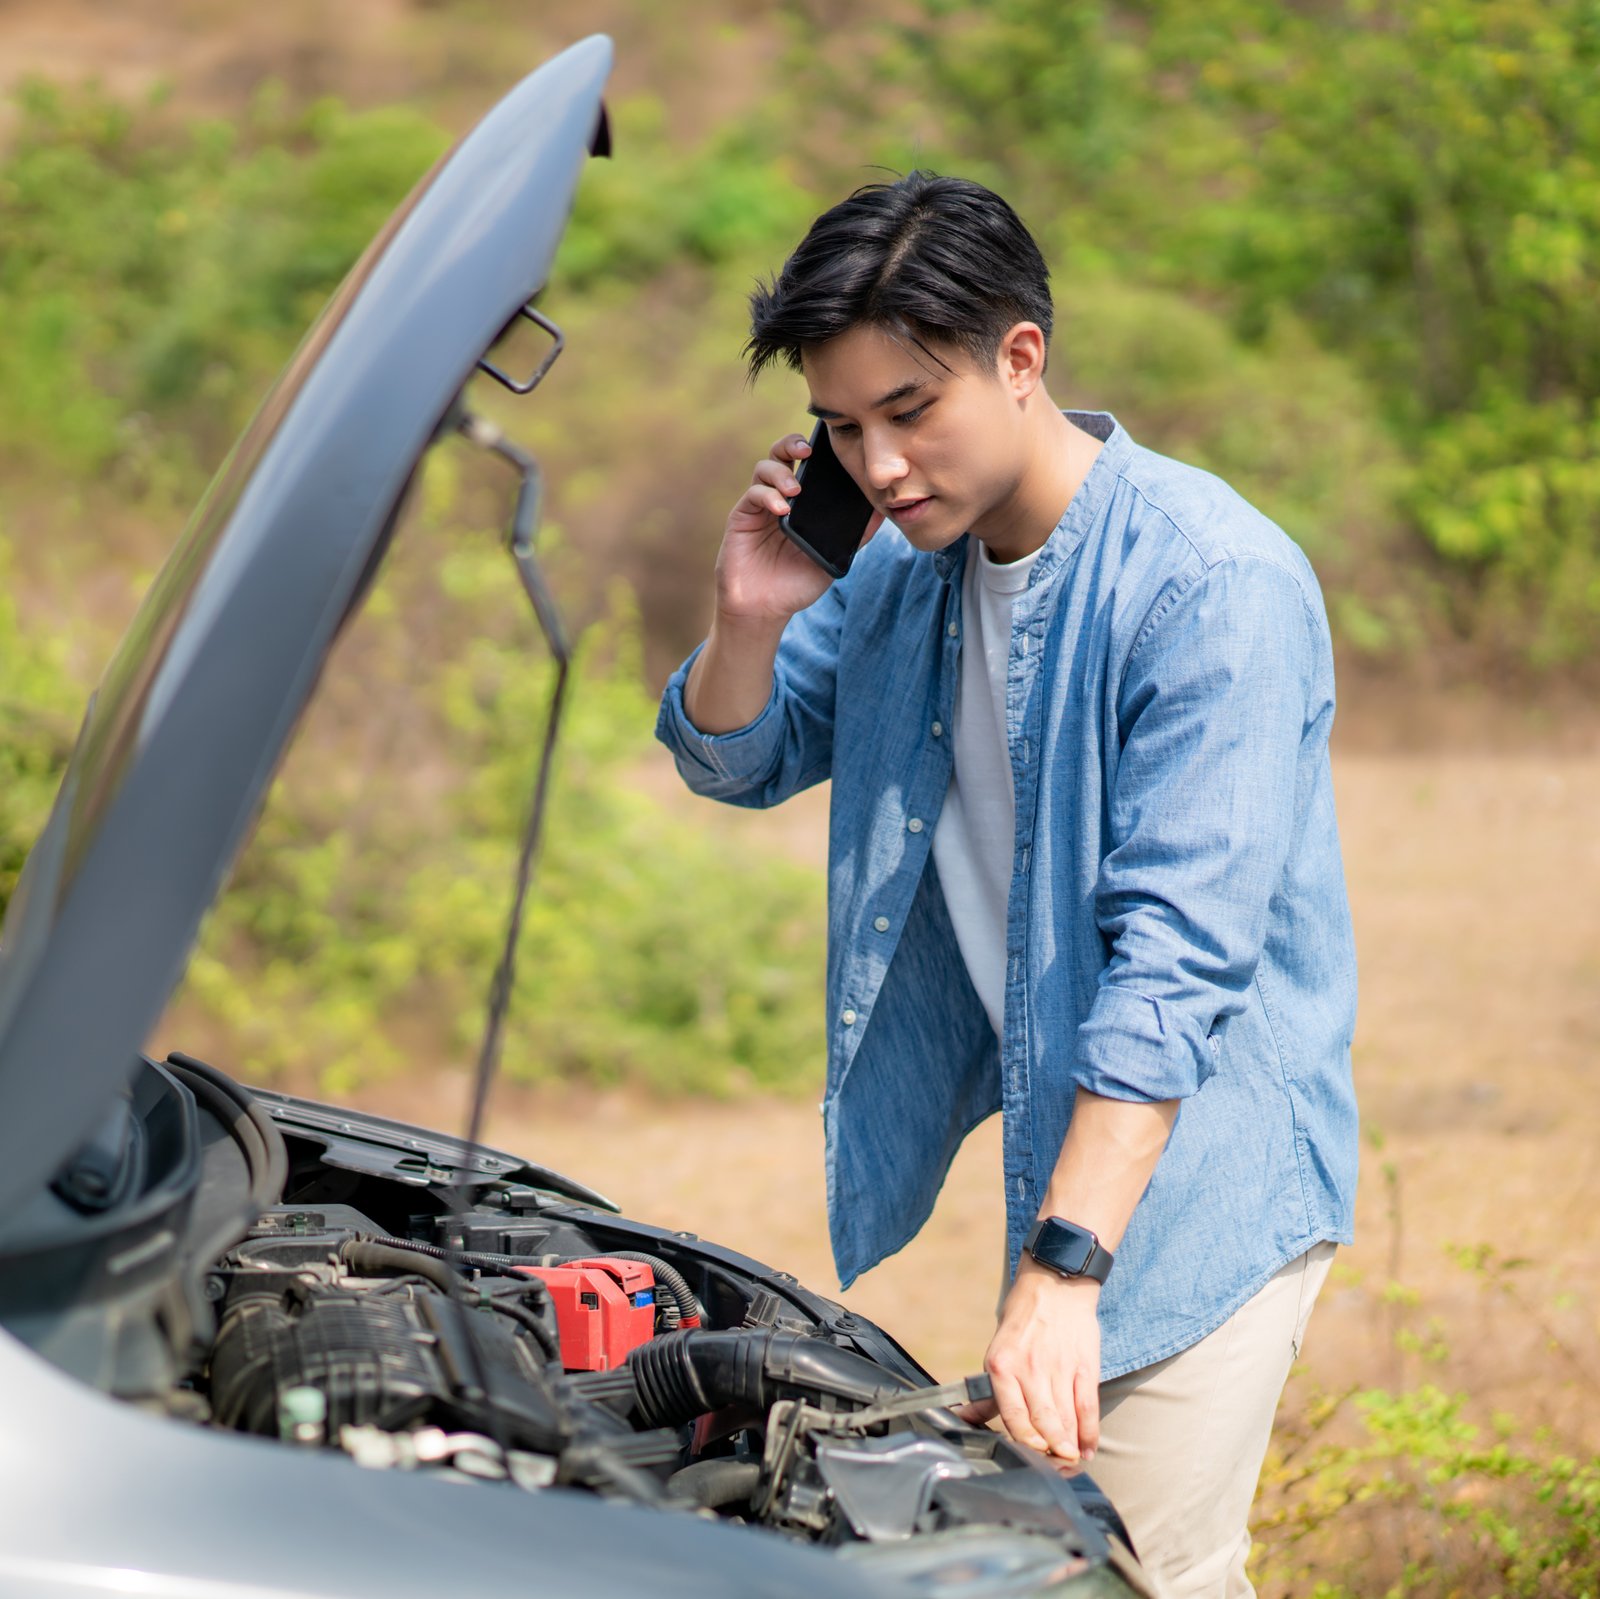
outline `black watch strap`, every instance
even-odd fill
[[[1065,1277],[1087,1277],[1103,1285],[1107,1279],[1113,1263],[1112,1253],[1101,1246],[1095,1232],[1059,1217],[1042,1217],[1035,1222],[1025,1241],[1025,1249],[1040,1264]]]

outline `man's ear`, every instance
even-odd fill
[[[1030,321],[1022,321],[1012,326],[1002,338],[998,354],[998,375],[1017,400],[1027,399],[1042,381],[1047,346],[1045,336],[1039,325]]]

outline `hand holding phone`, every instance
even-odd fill
[[[778,523],[785,535],[836,580],[844,576],[864,538],[873,515],[873,506],[834,452],[826,423],[818,422],[809,441],[809,454],[795,472],[802,492]]]
[[[824,427],[819,427],[810,443],[800,434],[785,434],[753,468],[751,483],[730,511],[717,564],[717,614],[725,619],[744,622],[780,623],[817,601],[832,579],[847,570],[856,549],[883,518],[872,510],[831,451]],[[860,522],[829,516],[829,507],[837,505],[838,474],[859,501]],[[820,450],[827,453],[827,465],[814,474],[811,464]],[[810,518],[799,515],[802,505],[810,505],[814,514]]]
[[[822,597],[835,577],[847,570],[858,546],[874,533],[884,517],[870,507],[829,448],[825,427],[818,427],[809,444],[801,434],[784,435],[753,468],[751,483],[730,511],[716,565],[716,607],[709,636],[684,685],[684,708],[695,726],[708,733],[730,732],[753,721],[772,691],[774,661],[787,621]],[[837,513],[840,486],[832,474],[844,477],[860,506],[841,519]],[[791,515],[805,501],[815,514],[805,518]],[[825,450],[830,464],[819,471],[811,463]]]

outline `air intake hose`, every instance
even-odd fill
[[[743,1329],[727,1331],[685,1331],[661,1336],[632,1350],[627,1359],[637,1390],[636,1414],[647,1427],[673,1428],[731,1404],[743,1404],[764,1411],[778,1398],[802,1398],[814,1403],[831,1399],[864,1406],[906,1390],[910,1385],[867,1358],[809,1336],[766,1329]]]

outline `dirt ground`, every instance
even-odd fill
[[[1598,1351],[1595,1286],[1600,1279],[1600,1096],[1600,754],[1406,754],[1358,749],[1335,756],[1338,803],[1361,965],[1362,997],[1354,1066],[1366,1129],[1356,1237],[1325,1291],[1284,1416],[1312,1391],[1427,1379],[1472,1393],[1480,1414],[1504,1410],[1574,1446],[1600,1446],[1600,1409],[1588,1380]],[[812,1102],[654,1103],[627,1095],[582,1096],[500,1092],[490,1117],[490,1139],[582,1177],[638,1216],[719,1240],[790,1271],[821,1292],[836,1289],[826,1239],[819,1118]],[[1001,1232],[998,1127],[992,1122],[968,1140],[923,1235],[840,1297],[887,1326],[940,1378],[979,1370],[992,1320]],[[729,812],[726,824],[819,863],[824,852],[825,798],[814,793],[768,815]],[[465,1083],[389,1091],[394,1113],[459,1121]],[[1487,1275],[1462,1268],[1447,1249],[1477,1243],[1529,1263]],[[1410,1333],[1419,1353],[1396,1349],[1396,1333]]]

